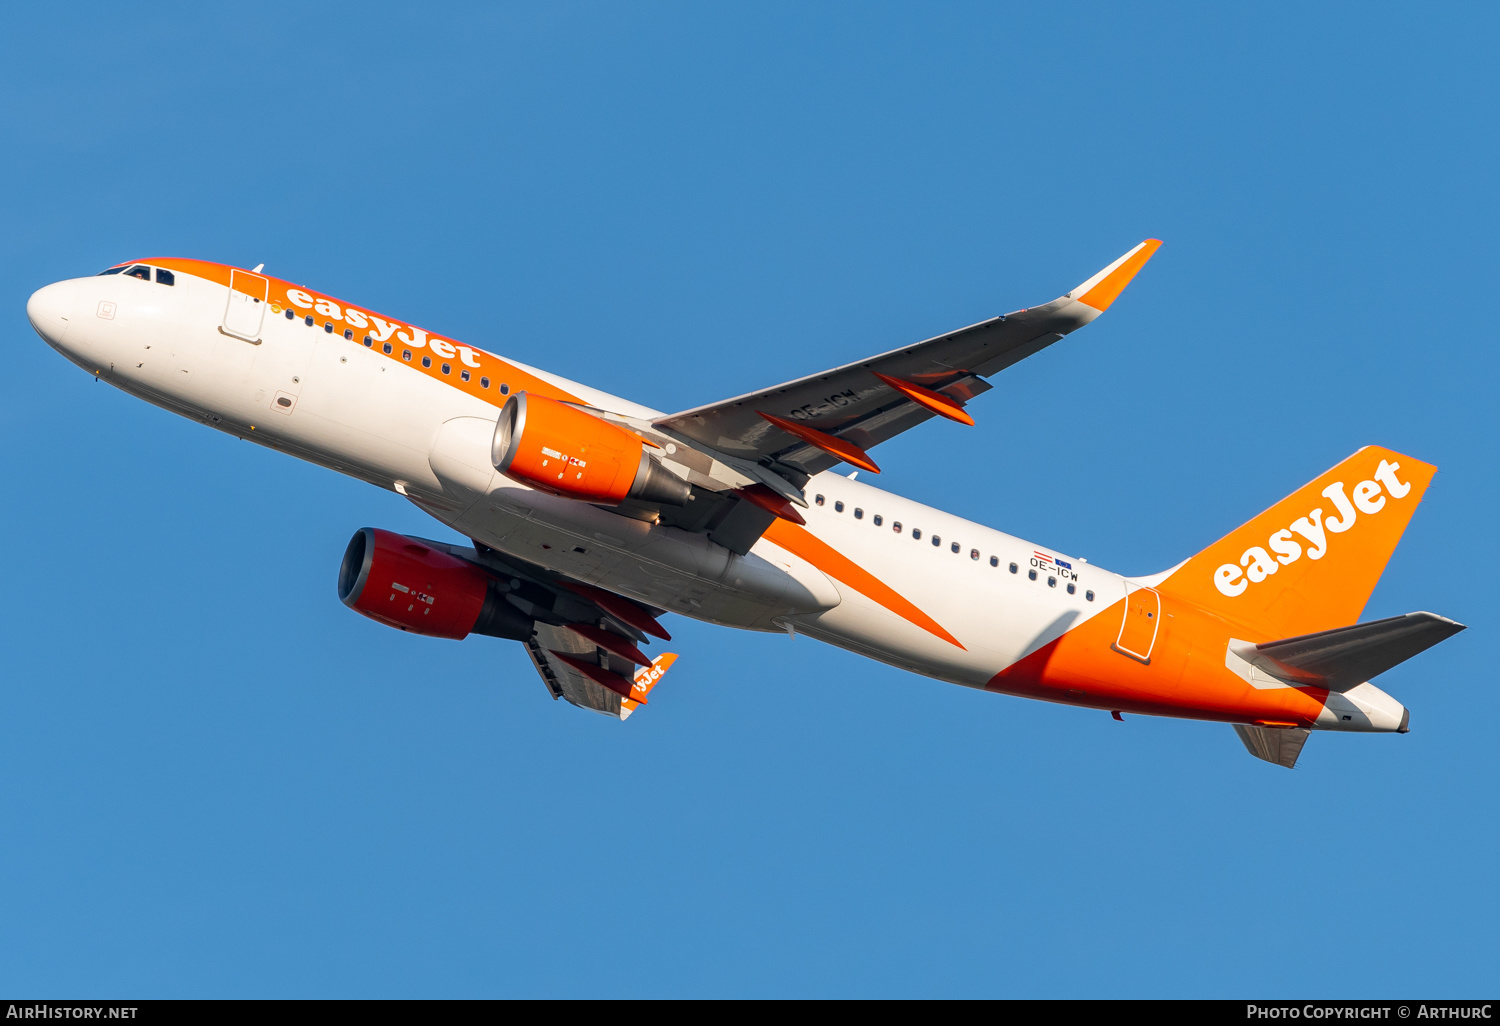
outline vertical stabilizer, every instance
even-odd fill
[[[1363,449],[1182,564],[1157,589],[1252,629],[1263,638],[1283,638],[1355,624],[1437,468],[1387,449],[1371,446]]]

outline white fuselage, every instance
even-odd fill
[[[697,534],[624,517],[596,506],[539,492],[495,473],[487,456],[498,405],[418,372],[334,331],[267,313],[254,344],[224,332],[227,287],[180,271],[172,288],[118,274],[60,282],[41,291],[28,309],[46,340],[78,365],[134,395],[227,432],[407,495],[448,526],[503,552],[658,607],[721,625],[764,631],[792,630],[913,671],[960,684],[983,687],[1001,669],[1115,602],[1124,594],[1124,578],[1074,559],[1070,570],[1052,569],[1028,542],[828,471],[808,481],[807,529],[935,620],[963,647],[934,635],[764,538],[742,557]],[[659,412],[547,372],[504,361],[606,410],[645,420]]]
[[[642,603],[717,624],[753,630],[799,632],[890,664],[958,684],[1099,708],[1284,726],[1299,722],[1330,730],[1404,730],[1405,709],[1370,684],[1327,698],[1274,681],[1268,685],[1236,663],[1227,645],[1266,637],[1157,590],[1168,575],[1132,580],[843,476],[825,472],[806,482],[805,528],[777,520],[743,556],[699,534],[538,490],[496,472],[490,449],[507,394],[553,392],[616,417],[648,423],[658,411],[247,271],[196,261],[147,262],[42,288],[28,302],[28,318],[47,342],[84,369],[141,398],[221,430],[401,493],[443,523],[490,548]],[[662,464],[670,467],[675,446],[662,446]]]

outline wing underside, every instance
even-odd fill
[[[532,637],[526,643],[527,650],[545,685],[554,698],[561,698],[576,706],[616,718],[622,718],[622,696],[602,686],[556,656],[559,652],[596,663],[604,669],[629,679],[635,671],[635,665],[620,657],[606,652],[567,628],[538,623]]]

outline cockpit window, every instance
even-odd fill
[[[150,282],[151,278],[151,269],[145,265],[137,265],[130,267],[125,273],[129,276]]]
[[[115,266],[117,267],[112,267],[101,272],[95,276],[104,276],[118,274],[122,272],[125,268],[122,266]]]
[[[175,277],[173,273],[163,268],[155,268],[156,283],[172,286],[175,286]]]

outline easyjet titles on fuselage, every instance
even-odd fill
[[[432,353],[443,359],[458,359],[466,367],[480,369],[482,365],[478,351],[469,346],[448,341],[428,334],[425,330],[392,322],[352,307],[341,307],[339,303],[326,297],[316,297],[301,289],[290,288],[285,291],[288,304],[301,310],[310,310],[332,321],[340,321],[359,331],[369,330],[368,337],[376,344],[385,343],[393,337],[403,346],[411,350],[429,348]],[[271,314],[281,314],[285,308],[274,302],[270,305]]]

